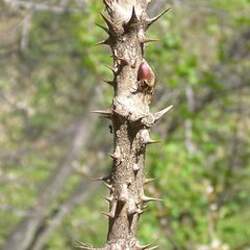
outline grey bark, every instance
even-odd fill
[[[114,152],[110,155],[113,160],[113,166],[109,177],[102,178],[111,194],[106,198],[110,204],[109,211],[104,214],[108,217],[109,225],[106,246],[98,249],[129,250],[154,249],[157,247],[141,246],[136,238],[137,226],[140,215],[143,213],[147,202],[160,200],[156,198],[147,197],[144,193],[144,185],[147,181],[144,175],[145,155],[147,145],[157,142],[150,138],[150,128],[166,113],[171,109],[171,106],[155,114],[151,113],[149,107],[155,86],[155,78],[154,73],[144,58],[144,44],[153,40],[147,38],[145,34],[147,29],[167,11],[165,11],[155,18],[150,18],[147,13],[147,8],[150,0],[104,0],[107,14],[102,16],[107,26],[98,25],[106,31],[109,37],[99,44],[109,45],[113,55],[113,66],[111,69],[114,75],[113,81],[107,82],[114,87],[114,97],[110,109],[93,111],[104,117],[112,120],[114,135]],[[95,248],[82,245],[82,249],[95,249]]]

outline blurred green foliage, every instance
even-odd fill
[[[148,148],[147,165],[147,176],[157,179],[147,187],[147,193],[163,197],[163,202],[151,205],[141,219],[138,236],[143,243],[154,242],[160,245],[160,249],[235,250],[250,250],[250,180],[250,115],[249,111],[250,21],[250,0],[215,0],[207,1],[189,0],[187,1],[169,1],[172,11],[148,32],[149,37],[159,37],[161,42],[148,45],[146,49],[146,57],[156,72],[158,80],[157,90],[152,109],[155,110],[174,103],[175,110],[155,128],[154,134],[163,140],[162,145]],[[4,244],[8,234],[23,217],[28,208],[35,204],[40,189],[67,150],[66,146],[73,136],[69,133],[62,133],[75,121],[84,116],[88,119],[88,104],[92,98],[97,98],[98,105],[105,106],[111,104],[112,90],[101,81],[111,79],[111,74],[105,66],[112,63],[109,50],[95,45],[98,41],[105,39],[105,33],[95,25],[102,22],[99,13],[103,7],[101,1],[85,1],[85,7],[76,13],[55,14],[48,12],[37,12],[33,13],[28,46],[25,50],[20,50],[21,30],[17,30],[15,35],[5,32],[27,14],[26,10],[8,18],[9,22],[1,22],[0,29],[2,33],[0,67],[0,141],[1,145],[0,182],[0,245]],[[75,207],[64,219],[61,226],[51,234],[44,248],[48,250],[73,249],[73,242],[80,240],[98,246],[102,245],[106,238],[107,222],[100,212],[108,209],[102,198],[105,192],[102,187],[85,202]],[[84,165],[90,157],[95,158],[98,151],[107,153],[112,145],[112,138],[108,133],[108,123],[101,121],[96,126],[93,138],[85,148],[77,164]],[[75,173],[69,179],[60,197],[51,205],[51,209],[60,209],[60,204],[65,201],[83,177]],[[101,161],[96,167],[103,171],[111,164]],[[93,97],[91,90],[98,87],[98,94]],[[157,9],[161,9],[161,0]]]

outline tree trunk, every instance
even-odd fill
[[[150,0],[104,0],[106,8],[107,14],[102,16],[107,26],[98,25],[106,31],[109,37],[104,41],[98,44],[110,45],[113,56],[113,66],[111,69],[114,75],[114,79],[108,83],[114,87],[114,96],[111,108],[104,111],[92,111],[104,117],[112,120],[114,139],[114,152],[110,155],[113,159],[113,165],[111,175],[102,179],[110,191],[110,195],[107,198],[110,204],[109,212],[104,214],[108,216],[109,222],[109,226],[106,246],[100,249],[125,250],[153,249],[156,247],[144,246],[140,246],[136,238],[138,219],[143,212],[147,202],[154,201],[160,199],[148,197],[144,194],[144,184],[148,182],[144,175],[145,156],[146,146],[156,142],[150,138],[149,129],[166,113],[171,109],[171,106],[155,114],[150,113],[149,106],[155,86],[155,77],[153,71],[144,58],[144,44],[153,40],[146,38],[145,33],[149,26],[161,17],[167,10],[163,12],[158,16],[154,18],[149,18],[146,12]],[[96,249],[82,245],[82,249]]]

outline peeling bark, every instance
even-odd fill
[[[114,97],[112,103],[111,108],[103,110],[97,110],[93,112],[112,120],[114,135],[114,150],[111,156],[113,160],[113,165],[111,173],[108,178],[103,178],[104,183],[109,190],[110,194],[106,199],[110,204],[109,211],[104,213],[108,218],[109,222],[109,226],[106,246],[103,248],[95,248],[82,245],[81,249],[129,250],[154,249],[158,247],[149,245],[141,246],[136,238],[137,226],[140,215],[144,212],[146,203],[152,201],[160,201],[156,198],[148,197],[144,194],[144,184],[148,182],[144,175],[145,155],[147,145],[158,142],[150,138],[150,128],[165,114],[172,108],[172,106],[165,109],[154,114],[150,112],[149,107],[155,87],[155,76],[153,71],[144,57],[144,44],[155,40],[147,38],[145,34],[147,29],[164,14],[169,10],[164,11],[154,18],[149,18],[146,11],[150,0],[103,0],[106,7],[106,14],[101,14],[107,26],[98,25],[108,34],[108,38],[98,44],[110,46],[113,57],[113,67],[109,67],[114,75],[113,80],[106,82],[114,88]]]

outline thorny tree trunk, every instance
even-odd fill
[[[107,27],[100,26],[109,36],[106,40],[100,43],[111,47],[113,58],[113,67],[114,79],[108,83],[112,85],[114,89],[114,96],[111,109],[103,111],[93,111],[105,117],[112,120],[114,137],[114,152],[110,155],[113,159],[113,165],[111,175],[102,179],[110,191],[110,196],[106,198],[110,204],[109,212],[104,214],[108,215],[109,223],[109,227],[106,246],[100,249],[115,250],[126,250],[154,249],[157,247],[144,246],[140,246],[136,238],[137,225],[139,217],[143,212],[147,202],[158,200],[159,199],[148,197],[144,194],[144,185],[149,181],[144,176],[145,153],[146,145],[157,142],[150,138],[149,129],[166,113],[171,109],[171,106],[155,114],[150,113],[149,106],[155,86],[155,77],[153,71],[144,58],[144,43],[154,41],[145,37],[145,31],[168,10],[163,11],[158,17],[151,18],[147,15],[146,10],[150,0],[104,0],[107,14],[102,15]],[[82,249],[96,249],[82,245]]]

